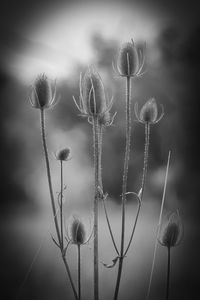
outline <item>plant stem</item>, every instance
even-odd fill
[[[167,276],[166,291],[166,298],[164,299],[168,300],[169,298],[169,289],[170,275],[170,254],[171,250],[170,252],[171,248],[169,246],[167,249],[168,253],[168,257],[167,270]]]
[[[141,193],[140,198],[142,202],[144,191],[146,180],[147,170],[148,164],[149,148],[150,131],[150,125],[147,121],[147,123],[145,123],[145,143],[144,156],[143,173],[142,178]]]
[[[78,251],[78,296],[79,300],[81,300],[81,260],[80,249],[80,245],[77,245]]]
[[[126,77],[126,144],[125,151],[124,168],[123,172],[122,193],[122,217],[121,238],[121,245],[119,261],[117,278],[114,296],[114,300],[117,300],[119,291],[119,289],[121,278],[123,264],[124,254],[124,245],[125,225],[125,212],[126,196],[127,188],[128,168],[129,158],[130,154],[131,134],[131,100],[130,96],[131,92],[131,79],[130,77]]]
[[[61,248],[63,248],[63,162],[64,161],[60,160],[60,168],[61,172],[60,176],[61,174],[60,181],[61,179],[60,194],[60,220],[61,236]]]
[[[42,140],[43,144],[44,152],[46,163],[47,174],[49,189],[51,201],[52,209],[53,213],[53,217],[55,224],[56,231],[59,243],[60,245],[61,243],[61,238],[58,223],[57,215],[56,210],[54,197],[53,193],[53,189],[52,185],[50,167],[48,153],[47,145],[46,141],[45,128],[45,118],[44,111],[45,110],[41,109],[41,126]]]
[[[103,191],[102,175],[102,147],[103,131],[103,126],[101,125],[99,126],[98,137],[98,143],[99,151],[98,156],[99,172],[98,176],[99,178],[99,184]]]
[[[99,122],[97,117],[93,117],[93,137],[94,157],[94,163],[95,181],[95,185],[94,206],[94,300],[98,300],[99,298],[99,282],[98,257],[98,205],[99,193],[98,189],[99,183],[99,145],[98,141],[99,131]]]
[[[63,250],[59,228],[55,203],[53,191],[51,176],[49,159],[48,152],[47,143],[46,143],[45,124],[45,116],[44,111],[45,110],[41,109],[41,130],[43,146],[44,150],[44,154],[46,163],[47,174],[49,189],[50,195],[54,221],[59,245],[60,246],[60,250],[62,254],[62,258],[68,275],[70,282],[74,295],[75,299],[78,300],[78,296],[74,285],[69,267],[65,257],[63,254]]]

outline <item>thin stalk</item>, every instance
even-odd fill
[[[158,238],[160,233],[160,229],[162,217],[163,210],[165,198],[166,192],[167,183],[169,168],[171,153],[169,150],[168,157],[167,165],[166,169],[164,185],[162,198],[160,212],[158,224],[156,236],[154,248],[153,258],[152,263],[150,276],[148,288],[146,300],[149,300],[150,296],[151,287],[153,275],[154,268],[156,255],[158,242]]]
[[[167,249],[168,253],[168,257],[167,268],[167,275],[166,290],[166,295],[165,299],[168,300],[169,298],[169,291],[170,275],[170,258],[171,250],[170,252],[171,248],[169,246]]]
[[[94,206],[94,255],[94,300],[98,300],[99,298],[99,275],[98,264],[99,260],[98,249],[98,207],[99,193],[98,189],[99,183],[99,145],[98,141],[99,129],[99,122],[97,117],[93,117],[93,137],[94,157],[94,165],[95,181],[95,185]]]
[[[44,111],[45,110],[41,109],[41,130],[43,146],[45,158],[46,164],[47,174],[49,189],[51,201],[51,204],[53,213],[53,217],[54,221],[59,244],[61,244],[61,238],[58,223],[57,215],[56,210],[54,197],[52,184],[50,168],[48,153],[48,150],[46,141],[45,126],[45,116]]]
[[[144,191],[146,180],[147,171],[148,165],[149,147],[150,131],[150,125],[147,121],[147,123],[145,123],[145,141],[144,156],[143,171],[142,180],[141,189],[141,193],[140,198],[142,202]]]
[[[73,281],[69,267],[69,266],[66,259],[65,255],[62,255],[62,258],[67,272],[70,282],[74,295],[75,299],[78,300],[79,300],[78,297],[78,295]]]
[[[125,212],[126,196],[127,188],[128,170],[128,166],[130,153],[131,137],[131,97],[130,99],[131,91],[131,79],[130,77],[126,77],[126,145],[125,149],[124,168],[123,172],[122,191],[122,213],[121,234],[121,245],[119,261],[118,267],[118,271],[116,284],[114,296],[114,300],[117,300],[118,296],[121,278],[123,264],[124,254],[124,248],[125,228]]]
[[[103,197],[103,205],[106,218],[107,223],[109,230],[110,234],[113,244],[114,247],[119,257],[119,252],[116,244],[115,241],[112,230],[108,215],[108,214],[105,201],[105,197]]]
[[[81,300],[81,258],[80,247],[81,249],[80,245],[77,245],[78,251],[78,299]]]
[[[62,245],[60,232],[58,223],[57,214],[56,210],[52,184],[50,166],[48,152],[47,143],[46,143],[45,124],[45,116],[44,111],[45,110],[41,109],[41,130],[43,146],[44,150],[44,154],[46,163],[47,174],[49,189],[51,202],[53,214],[54,223],[55,223],[56,232],[61,253],[62,253],[62,258],[67,272],[70,282],[74,295],[75,299],[78,300],[78,296],[74,285],[69,267],[69,266],[64,255],[63,254],[63,250]]]
[[[126,249],[124,253],[124,255],[125,257],[130,247],[135,231],[139,215],[141,206],[141,201],[140,203],[139,201],[138,206],[137,212],[134,224],[131,235],[129,242]]]
[[[103,132],[103,126],[101,125],[99,126],[98,137],[99,153],[98,152],[99,156],[98,154],[99,173],[98,175],[99,179],[99,184],[103,191],[102,173],[102,148]]]
[[[150,132],[150,125],[147,121],[147,123],[145,123],[145,140],[144,155],[143,172],[142,179],[141,192],[139,196],[140,200],[138,204],[138,209],[136,215],[135,221],[133,227],[130,239],[127,247],[124,253],[124,257],[126,255],[130,247],[135,231],[138,220],[139,215],[141,207],[141,203],[143,198],[145,185],[146,181],[147,170],[148,166],[149,146]]]
[[[63,248],[63,238],[64,240],[63,233],[63,162],[64,161],[60,160],[60,172],[61,170],[60,179],[60,220],[61,236],[61,248]]]

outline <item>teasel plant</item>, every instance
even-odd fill
[[[61,164],[61,190],[59,196],[59,205],[58,210],[56,207],[55,198],[53,189],[52,180],[48,150],[46,137],[45,118],[45,111],[55,106],[57,102],[56,91],[56,82],[52,82],[45,74],[40,74],[36,79],[33,85],[31,86],[29,99],[32,107],[38,109],[40,112],[40,118],[41,134],[44,153],[49,190],[54,223],[57,237],[57,240],[52,236],[53,241],[60,250],[62,259],[72,288],[75,299],[78,300],[78,296],[75,285],[73,281],[70,269],[66,258],[66,254],[63,236],[63,213],[62,209],[63,203],[63,169],[62,162],[69,159],[69,149],[64,149],[60,151],[56,155],[57,160],[59,160]],[[58,212],[60,209],[60,224],[59,226]]]
[[[171,249],[174,247],[178,246],[181,242],[183,238],[183,224],[178,210],[175,212],[171,212],[166,215],[161,225],[160,231],[159,233],[158,242],[167,249],[167,268],[166,285],[166,289],[165,300],[169,300],[169,291],[170,283],[171,263]]]
[[[123,171],[121,203],[122,214],[121,221],[121,237],[120,250],[115,246],[118,256],[112,261],[114,266],[118,260],[118,270],[116,283],[114,295],[114,300],[118,300],[118,296],[121,278],[123,265],[123,261],[130,247],[135,230],[137,221],[139,214],[141,203],[141,193],[137,194],[133,192],[128,192],[127,189],[129,162],[131,143],[131,123],[132,119],[131,114],[131,80],[135,78],[140,77],[143,73],[143,69],[145,61],[145,46],[139,49],[135,44],[133,40],[130,42],[123,44],[119,52],[118,58],[116,64],[113,64],[113,68],[116,74],[126,80],[126,109],[125,107],[126,115],[126,119],[125,134],[126,138],[125,147],[124,164]],[[135,221],[127,248],[125,249],[125,216],[126,198],[129,193],[135,195],[138,201],[138,208]]]
[[[77,256],[78,274],[77,278],[78,286],[78,299],[81,300],[82,296],[81,291],[82,291],[81,284],[81,247],[87,244],[88,244],[92,237],[93,233],[93,229],[92,228],[91,233],[87,234],[86,229],[86,227],[84,223],[80,218],[79,216],[73,215],[71,219],[71,221],[66,228],[66,234],[65,238],[67,242],[67,245],[65,249],[65,254],[66,254],[69,244],[77,246]]]
[[[93,259],[94,267],[94,300],[99,300],[99,259],[98,232],[99,228],[98,223],[98,219],[99,203],[102,197],[100,190],[102,191],[103,187],[102,186],[101,163],[102,149],[102,144],[103,128],[112,125],[114,120],[115,114],[111,115],[110,111],[112,107],[113,103],[113,97],[109,100],[106,96],[103,83],[101,78],[98,72],[94,67],[90,67],[85,73],[83,77],[80,74],[80,84],[79,82],[80,89],[79,102],[73,97],[74,102],[82,117],[86,117],[88,121],[92,126],[93,134],[94,177],[94,203],[93,207],[94,221],[94,242],[93,253],[94,261]]]

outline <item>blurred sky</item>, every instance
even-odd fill
[[[91,126],[85,120],[80,118],[72,100],[72,95],[79,97],[78,83],[80,72],[84,72],[88,65],[96,65],[103,79],[108,96],[114,96],[115,101],[113,111],[117,111],[114,126],[107,128],[104,134],[103,155],[103,174],[104,188],[110,195],[109,207],[115,235],[119,236],[120,224],[120,200],[124,145],[124,80],[116,77],[112,69],[112,61],[115,61],[120,44],[133,38],[139,45],[145,40],[147,45],[146,73],[142,78],[134,81],[132,91],[133,101],[138,101],[140,106],[151,97],[155,97],[158,103],[164,105],[165,115],[162,121],[151,129],[149,170],[143,208],[132,248],[125,264],[120,299],[132,299],[137,294],[137,300],[144,299],[147,288],[154,242],[154,234],[158,217],[168,151],[172,149],[172,155],[165,207],[165,211],[179,209],[184,222],[185,236],[182,244],[173,251],[171,299],[191,299],[191,293],[196,293],[198,289],[199,251],[199,161],[198,132],[199,94],[200,30],[198,1],[158,1],[154,0],[125,1],[0,1],[0,94],[1,108],[0,112],[1,156],[1,200],[0,204],[1,226],[1,282],[7,299],[16,299],[21,284],[37,249],[42,246],[31,272],[19,294],[19,299],[60,299],[73,299],[69,285],[66,285],[64,270],[57,250],[52,244],[49,232],[54,232],[40,138],[39,113],[30,107],[28,100],[28,89],[37,75],[43,71],[52,79],[57,79],[58,93],[61,99],[58,105],[47,113],[47,130],[55,192],[59,190],[59,167],[52,154],[62,146],[69,146],[72,151],[72,160],[65,165],[65,178],[67,186],[65,211],[67,220],[72,212],[80,213],[85,220],[91,220],[93,187],[92,138]],[[138,191],[140,183],[143,157],[144,129],[142,125],[133,122],[134,128],[132,139],[133,148],[130,159],[129,190]],[[163,299],[165,262],[166,256],[165,249],[159,248],[152,290],[152,300]],[[114,256],[102,211],[100,211],[100,253],[101,259],[109,263]],[[92,257],[92,249],[85,247],[83,254],[84,286],[89,287],[83,292],[86,299],[91,299]],[[101,267],[102,299],[111,299],[116,273],[116,269],[106,270]],[[127,225],[127,237],[130,231],[130,224],[137,207],[131,198],[128,202]],[[74,277],[76,273],[74,252],[71,248],[69,255]]]

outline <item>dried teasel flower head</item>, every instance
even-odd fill
[[[33,107],[39,109],[44,109],[52,107],[57,103],[56,98],[56,82],[52,83],[45,74],[40,74],[36,79],[32,87],[31,88],[29,99],[32,106]]]
[[[82,116],[85,116],[89,118],[94,117],[100,118],[111,109],[113,103],[113,99],[112,98],[109,102],[106,97],[103,83],[101,78],[98,72],[93,68],[89,68],[84,75],[83,78],[80,75],[80,90],[79,105],[77,102],[75,98],[73,97],[75,103]]]
[[[69,148],[66,147],[66,148],[61,149],[57,151],[55,155],[57,160],[62,161],[68,161],[70,158],[70,152],[71,152]]]
[[[137,77],[142,75],[142,71],[144,64],[145,60],[145,56],[144,52],[145,46],[141,47],[140,48],[136,46],[133,40],[131,40],[131,42],[124,43],[120,49],[117,61],[116,67],[114,67],[114,69],[119,76],[126,77]]]
[[[176,212],[170,213],[167,217],[166,215],[166,219],[161,226],[160,234],[158,240],[161,245],[169,248],[174,247],[179,245],[183,237],[183,225],[179,214],[178,211]]]
[[[136,103],[134,108],[136,117],[138,122],[145,124],[155,124],[159,122],[162,118],[164,115],[164,110],[162,104],[161,107],[161,112],[159,117],[158,114],[158,109],[156,101],[154,98],[151,98],[143,105],[139,113],[138,110],[138,103]]]
[[[93,229],[89,237],[87,234],[86,227],[82,220],[78,216],[74,215],[71,218],[71,220],[68,225],[66,229],[67,238],[66,236],[66,238],[69,243],[73,244],[78,245],[78,246],[87,244],[90,240],[93,233]]]

